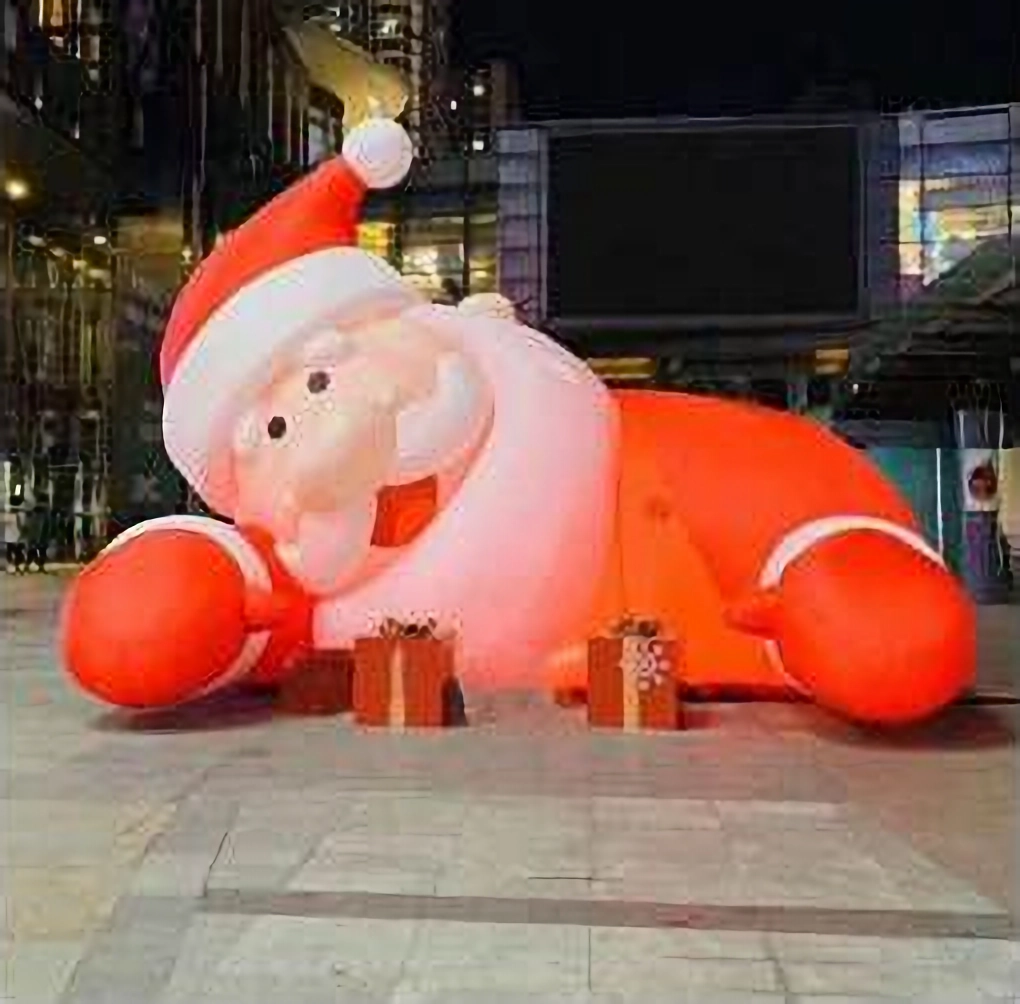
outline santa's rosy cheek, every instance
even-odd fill
[[[397,418],[397,483],[406,483],[428,477],[459,461],[479,440],[491,414],[491,398],[482,378],[458,356],[451,354],[440,360],[435,395],[403,410]]]

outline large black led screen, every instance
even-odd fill
[[[549,137],[548,241],[548,314],[560,319],[851,314],[858,312],[861,211],[857,129],[849,126],[801,128],[718,129],[701,131],[605,132]]]

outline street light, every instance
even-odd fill
[[[26,182],[18,178],[8,178],[4,184],[4,190],[7,197],[14,201],[18,201],[27,197],[29,193],[29,189]]]
[[[103,246],[107,244],[108,240],[106,236],[101,234],[96,234],[93,238],[93,243],[97,246]]]

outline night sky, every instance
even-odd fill
[[[707,115],[781,111],[803,105],[808,95],[824,93],[829,107],[900,109],[1020,101],[1020,66],[1017,54],[1020,16],[1007,0],[894,0],[849,2],[833,0],[806,7],[811,15],[777,14],[777,3],[750,5],[733,2],[695,4],[654,0],[455,0],[456,59],[466,62],[493,57],[511,58],[520,66],[526,115],[530,118],[671,114]]]

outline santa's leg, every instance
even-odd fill
[[[269,682],[284,672],[311,636],[311,603],[290,584],[260,540],[229,525],[201,517],[177,516],[140,523],[117,538],[74,582],[63,610],[61,649],[68,672],[86,692],[105,703],[134,708],[168,707],[191,701],[243,680]]]
[[[902,724],[928,717],[958,698],[974,681],[976,657],[976,612],[963,588],[919,534],[898,525],[864,517],[832,517],[800,528],[782,541],[763,570],[759,590],[731,611],[732,622],[769,640],[779,666],[795,686],[822,705],[853,720],[876,724]]]

